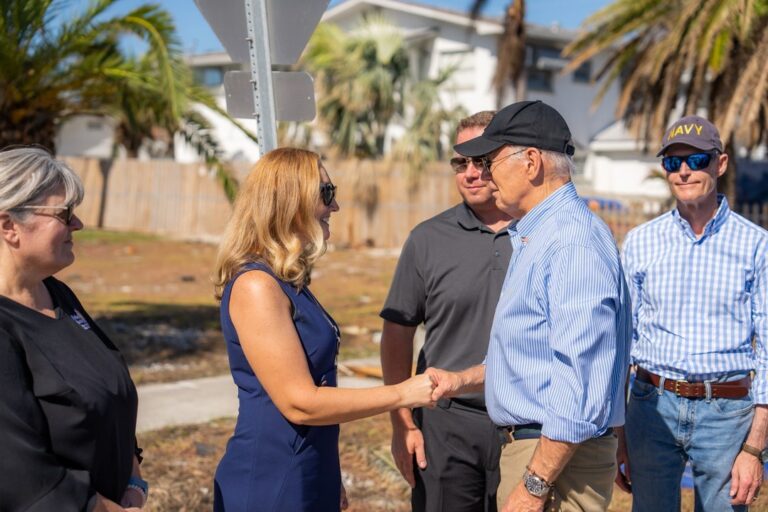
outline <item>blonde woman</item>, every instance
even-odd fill
[[[397,385],[363,389],[337,389],[336,362],[340,337],[338,327],[307,287],[313,265],[323,253],[330,234],[329,218],[340,209],[335,200],[335,188],[315,152],[282,147],[261,157],[241,189],[219,251],[216,272],[217,293],[221,301],[221,322],[240,402],[237,424],[215,476],[215,512],[289,511],[335,511],[346,508],[346,498],[342,487],[338,451],[339,423],[374,415],[397,408],[430,405],[433,385],[428,376],[421,375]]]

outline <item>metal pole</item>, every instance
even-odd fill
[[[262,156],[267,152],[277,147],[277,136],[275,116],[275,107],[272,83],[272,70],[270,52],[266,5],[266,0],[245,0],[245,5],[251,74],[251,79],[255,111],[253,115],[257,123],[257,133],[260,152]]]

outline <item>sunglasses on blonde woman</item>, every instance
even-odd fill
[[[320,183],[320,192],[322,201],[325,206],[330,206],[335,198],[337,187],[330,182]]]

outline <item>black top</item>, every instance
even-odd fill
[[[95,491],[119,503],[131,475],[135,445],[135,431],[137,408],[137,394],[124,361],[118,350],[87,314],[71,290],[52,276],[44,281],[53,301],[57,318],[49,317],[0,295],[0,512],[83,511]]]
[[[495,233],[476,218],[473,212],[464,202],[414,227],[405,243],[386,302],[380,316],[389,321],[404,325],[414,326],[424,322],[426,330],[426,340],[418,360],[417,373],[431,366],[451,370],[461,370],[483,362],[486,355],[493,318],[512,251],[507,228]],[[480,393],[462,397],[473,405],[484,406],[484,400]]]

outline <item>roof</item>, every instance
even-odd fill
[[[481,16],[476,20],[472,20],[468,12],[403,0],[343,0],[326,11],[322,19],[324,21],[331,21],[348,13],[373,7],[393,10],[440,21],[463,27],[475,27],[476,32],[480,35],[497,35],[503,33],[503,19]],[[577,31],[562,28],[557,25],[547,26],[526,23],[527,38],[535,40],[544,40],[564,44],[569,42],[575,38]]]

